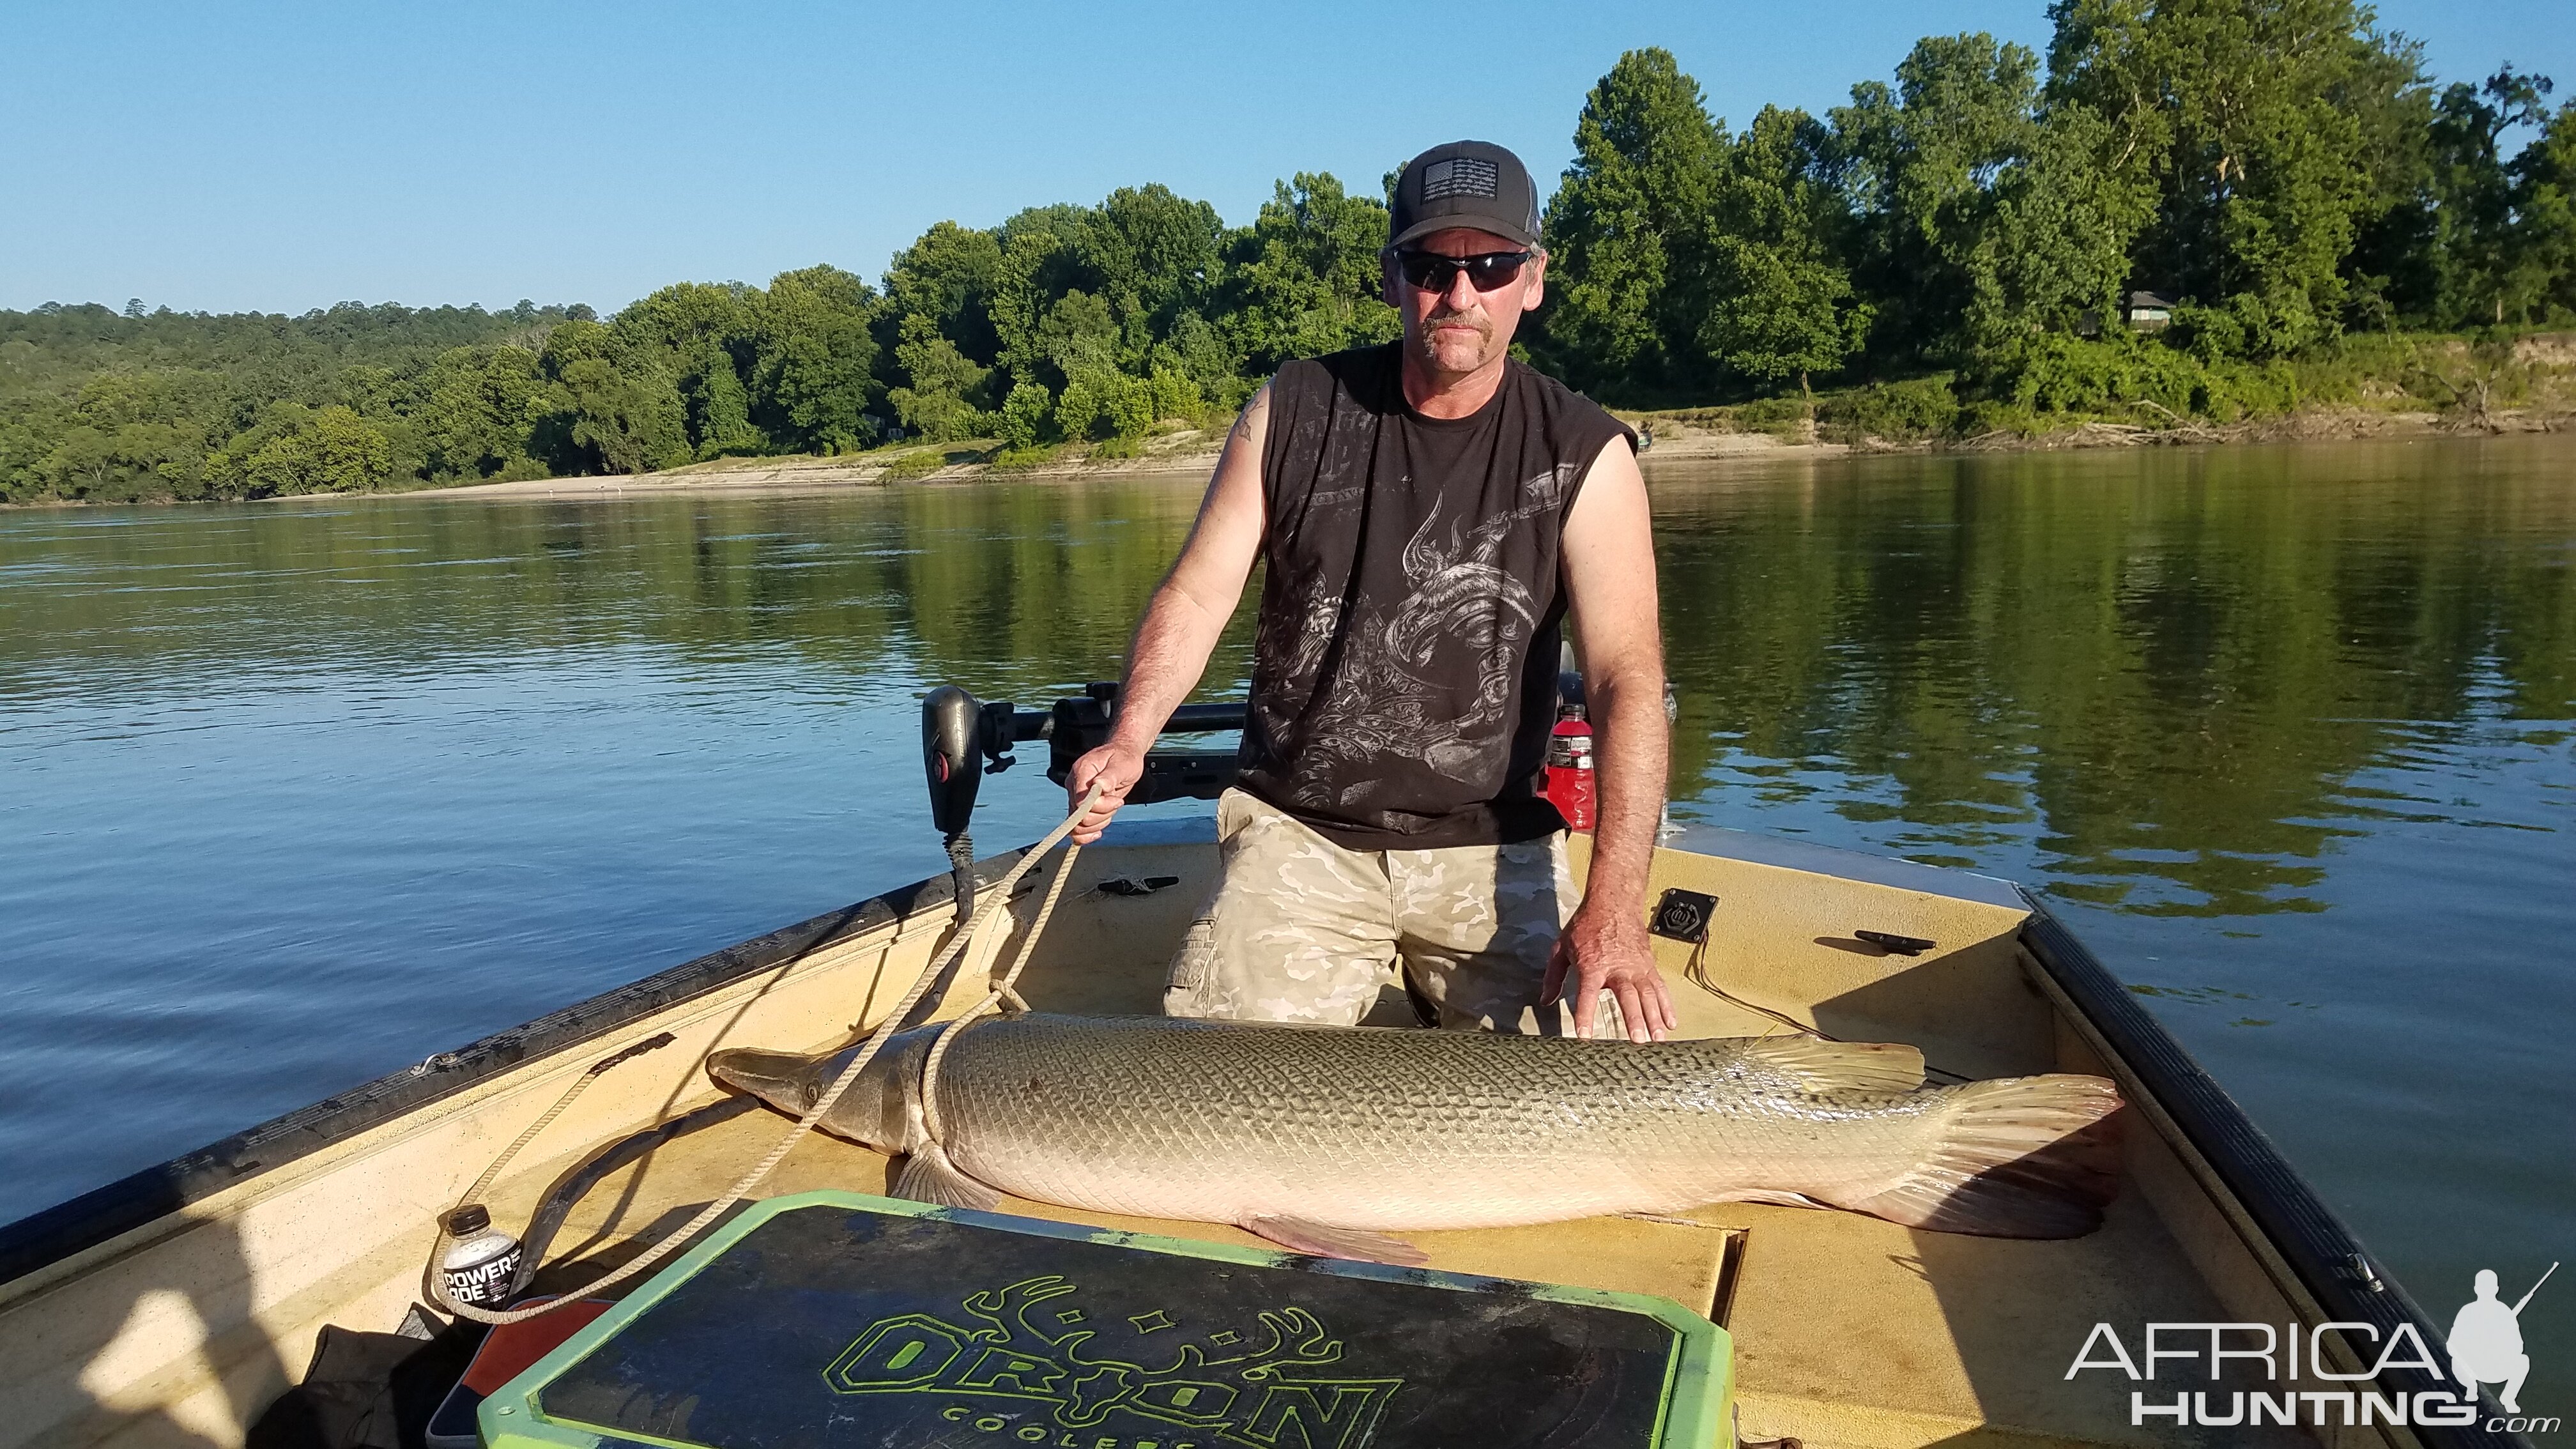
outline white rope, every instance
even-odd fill
[[[1073,830],[1102,792],[1096,782],[1070,814],[1022,857],[997,885],[969,925],[958,930],[886,1016],[842,1072],[764,1159],[686,1224],[623,1265],[581,1289],[580,1294],[593,1293],[634,1276],[696,1236],[745,1197],[838,1102],[929,988],[946,970],[995,910],[1007,908],[1012,888],[1033,865]],[[426,1288],[434,1303],[458,1317],[495,1326],[526,1321],[571,1303],[579,1294],[567,1293],[538,1304],[498,1312],[451,1299],[439,1266],[447,1246],[454,1241],[442,1213],[426,1276]],[[473,1190],[477,1195],[495,1179],[503,1165],[569,1105],[595,1071],[575,1084],[488,1168]],[[1015,979],[1062,888],[1068,870],[1060,870],[1040,914],[1009,974]],[[997,990],[974,1010],[981,1011],[1002,993]],[[941,1046],[958,1029],[952,1025],[939,1041]],[[1068,869],[1078,846],[1065,859]]]
[[[1011,965],[986,996],[952,1022],[934,1042],[924,1061],[920,1094],[926,1132],[932,1142],[944,1148],[944,1130],[938,1113],[936,1088],[941,1065],[952,1042],[965,1027],[1007,999],[1015,1011],[1027,1011],[1027,1006],[1014,989],[1015,982],[1030,960],[1036,943],[1048,924],[1081,849],[1080,844],[1068,843],[1063,861]]]

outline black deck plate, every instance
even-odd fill
[[[1292,1257],[1265,1267],[1143,1246],[823,1205],[773,1216],[537,1390],[544,1418],[605,1432],[728,1449],[802,1449],[806,1446],[1050,1446],[1054,1449],[1367,1449],[1650,1446],[1681,1345],[1675,1329],[1643,1310],[1533,1298],[1525,1285],[1348,1266]]]

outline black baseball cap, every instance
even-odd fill
[[[1488,142],[1458,141],[1427,149],[1404,167],[1393,197],[1390,246],[1400,246],[1445,229],[1467,228],[1494,233],[1527,248],[1539,245],[1540,218],[1536,188],[1521,161],[1511,151]]]

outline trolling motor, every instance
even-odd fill
[[[958,686],[941,686],[923,698],[923,747],[934,824],[951,843],[964,839],[983,774],[1004,772],[1018,762],[1012,752],[1016,744],[1045,740],[1049,747],[1048,779],[1063,786],[1080,756],[1107,742],[1116,718],[1121,686],[1114,682],[1094,682],[1080,696],[1062,699],[1044,710],[1020,710],[1008,702],[983,703]],[[1239,773],[1239,751],[1153,750],[1145,756],[1145,772],[1127,798],[1127,804],[1147,804],[1182,798],[1217,799]],[[1180,706],[1162,727],[1163,735],[1241,731],[1246,725],[1247,705],[1240,701]],[[1583,676],[1569,664],[1558,676],[1557,695],[1560,705],[1584,705]]]
[[[923,753],[934,824],[941,831],[951,861],[959,921],[963,924],[973,910],[971,815],[983,775],[1005,771],[1017,763],[1014,745],[1043,739],[1049,745],[1048,779],[1063,786],[1080,756],[1107,742],[1116,718],[1120,686],[1112,681],[1087,684],[1083,696],[1059,700],[1049,709],[1024,711],[1007,702],[982,703],[958,686],[942,686],[923,697]],[[1238,751],[1155,751],[1146,754],[1144,774],[1125,799],[1127,804],[1147,804],[1182,798],[1215,799],[1234,782],[1239,769]],[[1162,727],[1167,735],[1243,729],[1247,706],[1239,702],[1181,706]]]

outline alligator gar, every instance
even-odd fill
[[[2046,1075],[1926,1088],[1918,1049],[1788,1036],[1637,1043],[1467,1032],[1267,1025],[1143,1017],[1097,1018],[1028,1014],[975,1022],[953,1040],[937,1075],[940,1141],[927,1133],[919,1088],[936,1025],[896,1034],[818,1126],[907,1160],[894,1191],[909,1199],[989,1210],[1006,1194],[1035,1202],[1143,1217],[1230,1223],[1295,1250],[1334,1256],[1419,1261],[1390,1231],[1520,1225],[1616,1213],[1672,1213],[1718,1201],[1781,1201],[1846,1208],[1923,1229],[2008,1237],[2069,1237],[2092,1230],[2116,1185],[2103,1119],[2121,1104],[2112,1083],[2092,1076]],[[711,1076],[795,1116],[809,1109],[858,1048],[821,1056],[737,1049],[709,1057]]]

